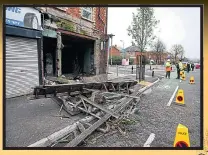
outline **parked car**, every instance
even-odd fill
[[[200,69],[200,64],[195,64],[195,68],[198,69]]]

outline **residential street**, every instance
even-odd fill
[[[105,136],[101,138],[96,140],[96,142],[89,142],[88,146],[115,147],[123,146],[124,147],[130,146],[141,147],[144,145],[151,133],[155,134],[155,138],[150,145],[150,147],[172,147],[174,141],[177,125],[180,123],[188,127],[190,136],[190,142],[192,147],[196,147],[200,146],[200,82],[200,70],[197,70],[188,74],[186,73],[187,77],[186,81],[181,82],[175,78],[176,74],[175,72],[171,74],[171,79],[163,79],[150,90],[145,93],[142,97],[140,102],[136,105],[136,109],[133,115],[129,116],[133,120],[137,122],[133,124],[125,126],[123,129],[126,133],[125,137],[120,133],[116,133],[109,136]],[[175,100],[175,96],[169,107],[168,103],[175,90],[178,85],[180,89],[184,89],[185,106],[180,106],[173,103]],[[189,84],[189,80],[190,76],[195,76],[195,84],[191,85]]]
[[[191,7],[181,8],[139,7],[135,5],[130,8],[125,6],[115,7],[107,6],[84,7],[80,6],[74,7],[26,6],[4,7],[5,15],[4,56],[4,80],[5,86],[3,91],[5,100],[3,104],[4,140],[3,149],[13,149],[13,147],[53,148],[62,147],[71,148],[92,147],[203,147],[200,143],[202,133],[200,128],[202,119],[200,115],[202,108],[200,83],[200,71],[202,59],[200,44],[200,20],[201,8]],[[177,69],[185,72],[186,78],[181,71],[181,79],[176,79]],[[190,140],[181,136],[187,135],[186,127],[188,128]],[[185,102],[180,105],[175,104],[176,99]],[[183,91],[185,97],[181,96],[177,97],[177,93]],[[193,76],[196,83],[189,83]],[[184,131],[177,131],[178,124]],[[188,69],[196,69],[187,73]],[[179,137],[175,138],[176,130]]]

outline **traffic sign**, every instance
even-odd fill
[[[192,84],[196,83],[194,81],[194,77],[192,75],[190,78],[190,82],[188,83]]]
[[[181,124],[179,124],[176,130],[176,133],[174,143],[174,147],[190,147],[190,143],[189,136],[188,128],[185,126]]]
[[[181,105],[185,105],[184,100],[184,91],[181,89],[179,89],[176,96],[176,100],[175,103]]]
[[[176,143],[175,147],[188,147],[188,144],[187,143],[183,141],[180,141]]]

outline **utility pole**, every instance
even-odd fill
[[[110,40],[108,35],[108,43],[107,56],[107,69],[106,73],[108,76],[109,70],[109,52]]]
[[[111,48],[110,52],[111,60],[111,66],[112,64],[112,48],[113,40],[113,36],[116,36],[112,34],[109,34],[109,36],[111,39],[111,46],[110,50]]]
[[[123,44],[123,60],[125,57],[124,52],[125,54],[124,49],[124,40],[120,40]]]

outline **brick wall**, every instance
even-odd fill
[[[93,8],[92,21],[90,22],[94,22],[94,27],[95,29],[100,31],[100,33],[104,33],[106,31],[105,28],[105,24],[107,28],[107,8],[103,7],[95,7]],[[67,13],[73,16],[74,17],[85,20],[85,19],[82,18],[81,14],[82,10],[81,12],[81,7],[69,7],[66,9],[66,13]],[[100,18],[99,16],[100,14]]]
[[[72,15],[74,17],[81,18],[81,8],[77,7],[68,7],[66,10],[67,13]]]
[[[118,50],[114,45],[112,48],[111,46],[109,52],[111,56],[112,53],[112,56],[121,56],[121,54],[120,50]]]
[[[97,7],[94,12],[95,25],[95,29],[99,30],[102,34],[103,33],[105,32],[105,25],[107,24],[106,11],[107,11],[106,8],[102,7],[99,8]]]

